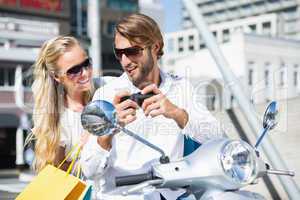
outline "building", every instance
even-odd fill
[[[120,75],[122,72],[121,67],[119,63],[116,59],[113,52],[113,40],[114,28],[118,20],[119,20],[125,16],[139,11],[138,0],[104,0],[100,1],[101,29],[101,40],[102,62],[102,74],[107,75]],[[89,41],[88,37],[87,18],[87,0],[79,0],[75,1],[72,1],[71,8],[72,6],[72,12],[71,33],[77,37],[88,43]]]
[[[278,18],[276,14],[265,14],[258,16],[254,16],[243,19],[239,19],[222,23],[209,25],[209,28],[215,37],[217,42],[220,44],[229,42],[232,34],[239,32],[249,33],[268,36],[273,38],[276,37],[279,30],[277,22]],[[164,63],[169,64],[169,62],[173,62],[172,59],[175,58],[185,56],[205,48],[205,44],[201,36],[196,28],[183,29],[185,30],[164,34],[165,43],[165,47]]]
[[[298,68],[299,62],[292,64],[285,58],[285,52],[280,49],[293,49],[293,52],[299,52],[293,48],[293,43],[298,44],[296,39],[299,32],[290,32],[286,29],[292,22],[295,26],[298,22],[298,18],[287,18],[284,16],[290,16],[297,15],[298,2],[294,1],[201,1],[194,1],[208,24],[209,29],[215,37],[216,41],[222,48],[226,58],[236,75],[244,81],[243,85],[250,90],[254,88],[250,84],[254,81],[253,77],[266,77],[270,76],[270,70],[264,70],[268,64],[273,66],[272,62],[265,60],[265,64],[261,64],[261,59],[260,55],[256,55],[252,59],[248,60],[252,55],[247,53],[247,38],[253,37],[262,38],[269,42],[256,43],[254,38],[253,42],[259,46],[258,51],[262,49],[269,49],[268,45],[273,46],[272,53],[278,57],[269,56],[271,61],[282,59],[274,65],[285,68],[289,65]],[[215,66],[214,62],[208,53],[206,46],[197,29],[193,27],[186,10],[183,11],[183,24],[184,30],[165,34],[165,54],[162,60],[162,66],[176,73],[182,73],[183,68],[186,72],[185,66],[180,69],[180,65],[188,65],[201,63],[208,67],[201,69],[193,69],[188,73],[206,76],[206,79],[216,80],[221,78]],[[298,71],[293,74],[282,72],[280,76],[283,81],[295,79],[294,83],[298,80]],[[265,97],[260,98],[256,97],[252,99],[253,102],[258,103],[264,102],[270,99],[273,94],[264,94]],[[229,108],[232,104],[233,100],[230,93],[226,95],[222,94],[222,98],[229,99],[225,105],[220,106],[223,108]],[[206,103],[209,107],[213,107],[211,101],[217,102],[222,100],[213,97],[210,101]],[[292,98],[300,94],[296,93],[292,94],[290,90],[289,94],[283,96],[287,98]],[[247,15],[239,9],[250,8]],[[245,40],[240,40],[239,34],[245,34]],[[222,8],[226,16],[220,15]],[[259,6],[267,10],[262,11]],[[245,83],[248,78],[249,85]],[[207,90],[203,93],[210,93]],[[267,45],[265,47],[261,46],[263,44]],[[261,55],[266,54],[261,51]],[[274,12],[269,11],[272,8]],[[277,68],[272,69],[277,71]]]
[[[160,30],[164,31],[164,22],[165,18],[163,4],[162,6],[161,0],[139,0],[139,9],[140,13],[144,14],[151,17],[152,18],[158,23]]]
[[[239,84],[243,86],[245,93],[254,103],[265,103],[272,99],[290,99],[300,96],[300,90],[299,78],[300,70],[300,60],[299,56],[300,50],[300,41],[296,41],[289,39],[281,39],[251,34],[246,34],[241,32],[231,35],[230,42],[219,45],[232,70],[239,80]],[[200,100],[202,103],[206,104],[209,109],[216,110],[228,109],[235,105],[235,103],[232,95],[228,90],[216,65],[208,50],[204,48],[193,53],[186,53],[181,56],[173,57],[164,65],[164,69],[173,73],[183,75],[191,79],[195,87],[199,97],[196,101]]]
[[[27,87],[31,84],[30,77],[24,77],[38,54],[38,50],[44,41],[60,34],[66,34],[70,33],[70,1],[66,0],[56,1],[11,0],[0,1],[0,95],[0,164],[0,168],[10,168],[16,165],[24,165],[23,150],[24,130],[30,128],[30,114],[32,106],[31,90]]]
[[[265,14],[271,13],[275,14],[278,18],[276,22],[278,24],[278,28],[277,37],[282,37],[296,39],[300,39],[300,18],[298,17],[300,12],[299,8],[300,6],[300,2],[297,0],[246,0],[242,1],[238,0],[229,1],[223,0],[193,0],[196,5],[203,16],[205,20],[208,24],[222,24],[222,23],[239,19],[244,19],[253,16],[257,16]],[[191,21],[189,14],[183,6],[183,16],[182,23],[183,29],[192,28],[193,24]],[[254,32],[256,27],[253,27]]]
[[[297,161],[299,138],[299,128],[296,116],[299,116],[300,88],[299,84],[300,62],[299,56],[300,51],[299,32],[299,1],[289,0],[247,0],[241,1],[237,0],[231,1],[217,0],[193,0],[202,14],[217,42],[230,68],[237,78],[237,82],[229,84],[240,84],[244,93],[252,103],[254,115],[260,118],[267,102],[271,100],[278,100],[280,107],[280,118],[279,125],[270,136],[275,142],[275,146],[280,149],[280,153],[290,169],[299,171],[300,165]],[[238,107],[215,62],[207,48],[199,32],[195,29],[187,11],[183,7],[183,31],[165,34],[165,54],[162,60],[162,67],[167,71],[190,78],[195,88],[195,92],[191,103],[197,104],[201,103],[207,106],[219,120],[229,137],[239,139],[245,136],[252,145],[257,139],[242,112]],[[258,185],[253,185],[246,188],[264,195],[268,199],[288,199],[277,178],[269,176],[270,180],[265,182],[261,181]],[[300,185],[300,179],[295,177],[296,184]]]

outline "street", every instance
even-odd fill
[[[17,170],[0,170],[0,199],[3,200],[11,200],[15,199],[19,192],[20,193],[22,191],[29,182],[27,181],[20,181],[19,177],[24,180],[28,179],[32,176],[30,172],[25,173],[21,173]]]

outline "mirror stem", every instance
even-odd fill
[[[267,127],[263,129],[262,133],[258,139],[255,145],[255,149],[257,149],[259,144],[260,144],[265,135],[268,131],[269,130],[269,126],[267,126]]]
[[[117,129],[122,131],[128,135],[134,138],[144,144],[153,149],[157,151],[161,154],[160,161],[160,163],[164,164],[165,163],[169,163],[169,159],[168,156],[166,156],[164,151],[160,148],[149,142],[143,138],[127,129],[123,127],[116,123],[115,126]]]

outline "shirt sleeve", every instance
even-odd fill
[[[183,80],[181,85],[183,93],[183,100],[181,106],[188,114],[188,121],[186,125],[182,130],[182,133],[201,143],[203,143],[209,140],[219,138],[226,137],[221,125],[217,120],[204,105],[199,102],[199,95],[194,89],[191,83],[187,80]]]
[[[110,165],[110,157],[111,151],[108,151],[102,148],[101,147],[97,142],[97,137],[92,135],[91,135],[88,140],[88,141],[84,146],[81,152],[81,155],[80,162],[84,176],[89,179],[93,178],[95,176],[102,176]]]

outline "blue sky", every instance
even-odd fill
[[[165,12],[164,27],[165,25],[164,32],[171,32],[175,31],[180,30],[181,18],[181,0],[162,0],[162,3],[164,7]]]

